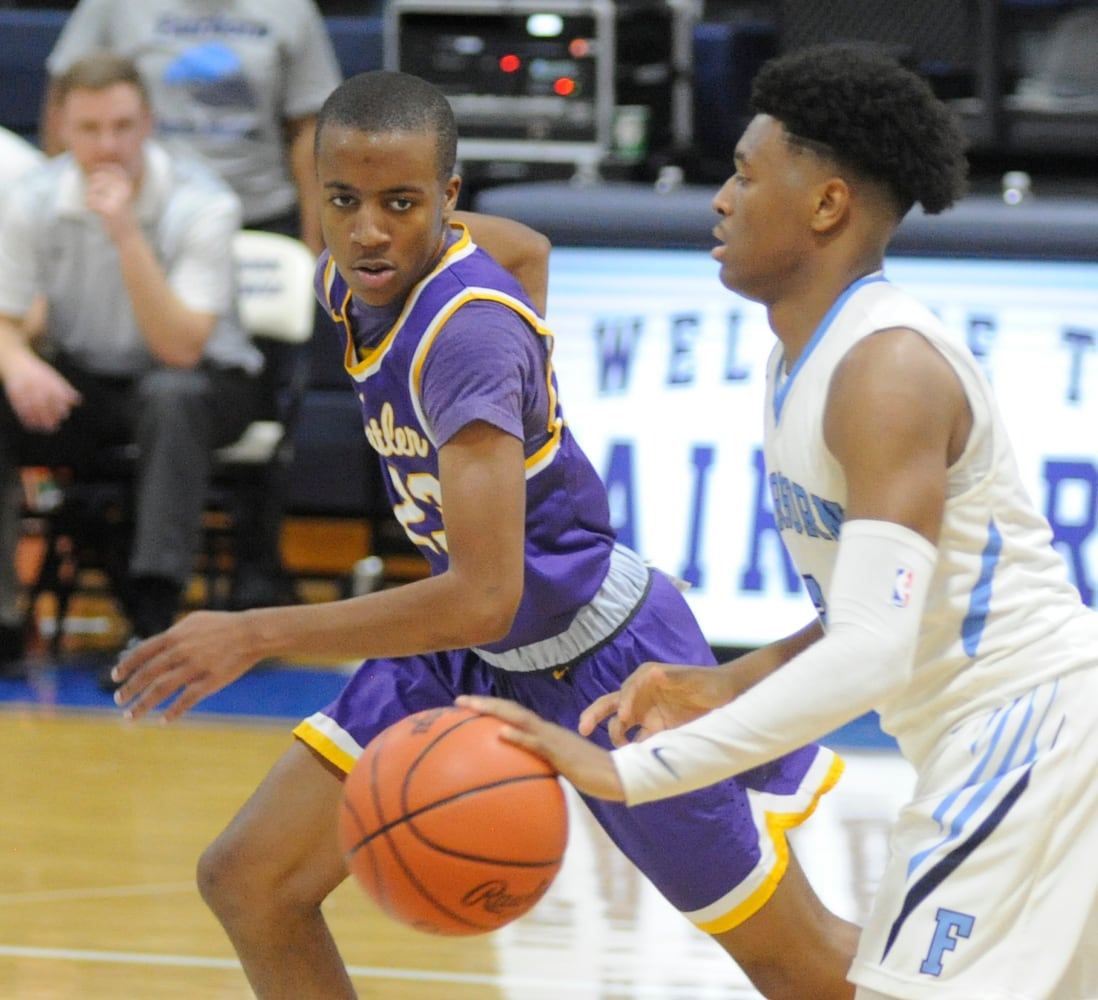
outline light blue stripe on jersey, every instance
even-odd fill
[[[943,847],[960,838],[974,817],[993,796],[999,787],[1021,767],[1030,768],[1037,760],[1039,736],[1058,691],[1058,681],[1033,689],[1028,695],[1016,699],[1011,705],[998,709],[990,715],[985,730],[988,742],[978,762],[963,786],[945,797],[932,816],[944,830],[947,824],[947,816],[970,790],[976,789],[948,823],[948,831],[938,843],[911,857],[908,866],[909,878],[927,858],[938,854]],[[970,747],[974,756],[980,751],[979,740]],[[1037,704],[1039,699],[1047,699],[1042,707]]]
[[[975,657],[989,613],[992,590],[992,583],[1002,550],[1002,537],[995,523],[991,521],[988,527],[988,537],[982,555],[980,576],[970,595],[970,605],[962,626],[962,636],[965,653],[971,657]]]
[[[775,422],[780,416],[782,406],[797,373],[807,361],[813,351],[845,304],[854,293],[865,285],[885,280],[883,273],[878,271],[857,280],[845,289],[832,305],[805,346],[787,377],[774,393],[774,412]]]

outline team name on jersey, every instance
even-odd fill
[[[778,473],[771,473],[768,478],[775,518],[778,528],[783,531],[792,530],[799,534],[831,541],[838,540],[844,515],[841,503],[812,494],[801,485]]]
[[[368,442],[382,457],[401,456],[424,458],[430,453],[430,443],[412,426],[396,426],[394,412],[390,403],[386,402],[382,407],[379,420],[371,417],[364,428]]]

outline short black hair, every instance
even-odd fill
[[[438,88],[419,77],[398,71],[377,70],[358,74],[347,79],[329,95],[318,114],[316,138],[318,149],[321,134],[327,126],[338,126],[366,132],[401,132],[430,133],[435,136],[440,179],[446,181],[454,173],[457,151],[457,127],[451,104]]]
[[[751,98],[753,111],[778,119],[791,141],[820,149],[838,165],[884,185],[891,193],[902,217],[917,201],[928,214],[938,214],[965,194],[968,168],[963,133],[948,107],[936,96],[928,82],[882,51],[866,44],[814,45],[787,53],[766,63],[754,79]]]

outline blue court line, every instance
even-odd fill
[[[221,691],[209,696],[193,712],[221,716],[245,716],[293,720],[301,719],[326,705],[338,692],[346,680],[346,675],[332,668],[303,668],[273,663],[259,665]],[[67,660],[62,664],[34,670],[27,680],[0,679],[0,706],[21,704],[80,709],[115,709],[111,696],[99,688],[96,678],[97,671],[107,660],[95,657]]]
[[[346,673],[332,667],[303,667],[274,662],[259,665],[221,691],[205,699],[192,713],[220,716],[246,716],[296,721],[325,706],[335,697],[347,679]],[[106,660],[102,657],[72,658],[34,671],[28,680],[0,679],[0,707],[21,705],[81,709],[115,709],[111,697],[100,689],[96,681],[96,671]],[[838,729],[822,742],[835,749],[896,749],[894,740],[882,732],[875,714],[870,713]]]

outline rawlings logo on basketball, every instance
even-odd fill
[[[433,710],[426,710],[409,719],[409,724],[411,727],[411,732],[416,735],[422,735],[428,733],[436,724],[439,718],[448,712],[449,708],[440,708]]]
[[[478,885],[463,897],[462,904],[471,907],[482,907],[486,912],[498,915],[503,915],[516,910],[524,912],[538,900],[549,887],[549,882],[543,881],[533,890],[527,893],[517,895],[508,893],[508,883],[498,880]]]

